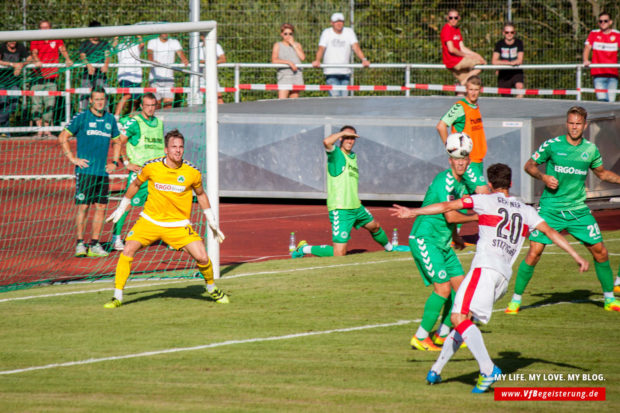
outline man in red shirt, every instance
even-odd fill
[[[440,37],[442,45],[442,52],[443,62],[448,70],[452,72],[461,85],[465,85],[468,78],[472,76],[480,73],[480,69],[473,69],[474,66],[480,64],[486,64],[486,60],[479,54],[469,49],[465,46],[458,26],[460,19],[459,12],[454,9],[449,10],[446,18],[447,22],[444,26],[441,31]]]
[[[601,12],[598,17],[599,29],[591,31],[585,43],[585,47],[583,53],[583,65],[588,67],[591,63],[598,64],[603,64],[607,63],[614,64],[618,63],[618,49],[620,45],[620,32],[616,30],[612,29],[613,22],[608,12]],[[617,89],[618,83],[618,69],[609,67],[607,68],[591,68],[591,73],[595,89]],[[615,101],[615,92],[597,92],[596,96],[599,101],[611,102]],[[589,61],[590,51],[592,51],[592,59]]]
[[[72,66],[73,62],[70,58],[62,40],[41,40],[37,41],[32,41],[30,47],[35,66],[39,68],[35,72],[31,91],[57,91],[57,84],[58,72],[57,68],[41,68],[42,64],[55,63],[59,63],[59,52],[63,55],[67,67]],[[37,127],[48,126],[52,123],[55,103],[55,96],[32,96],[32,115]],[[41,20],[39,23],[39,30],[47,30],[51,28],[51,23],[47,20]],[[47,132],[44,132],[40,130],[37,136],[51,135]]]

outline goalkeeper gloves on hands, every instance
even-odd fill
[[[225,239],[225,237],[223,233],[219,228],[215,220],[215,218],[213,212],[210,207],[208,208],[203,211],[207,220],[207,222],[209,226],[212,231],[215,238],[219,243],[222,243]]]
[[[123,197],[119,205],[115,211],[109,216],[106,218],[106,222],[114,221],[112,222],[114,223],[118,222],[126,210],[129,206],[131,201],[129,198]]]

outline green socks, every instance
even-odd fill
[[[311,254],[320,257],[330,257],[334,256],[334,253],[333,246],[329,245],[321,245],[317,246],[312,246],[311,249]]]
[[[524,259],[520,265],[518,271],[514,290],[515,294],[522,295],[526,287],[530,281],[532,277],[534,272],[535,266],[528,265]]]
[[[613,274],[608,260],[602,263],[599,263],[595,261],[594,262],[595,271],[603,290],[603,292],[612,292],[614,288],[614,283]]]
[[[442,297],[433,291],[427,300],[424,309],[424,311],[421,323],[421,327],[428,332],[432,331],[432,329],[436,323],[443,306],[447,300],[447,298]]]

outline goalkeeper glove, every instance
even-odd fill
[[[119,205],[115,211],[109,216],[107,217],[106,222],[108,222],[112,221],[116,224],[120,219],[121,217],[129,206],[131,201],[129,198],[123,197]]]
[[[222,243],[225,239],[225,237],[223,233],[219,228],[215,220],[215,218],[213,212],[210,207],[208,208],[203,211],[207,220],[207,222],[209,226],[212,231],[215,238],[219,243]]]

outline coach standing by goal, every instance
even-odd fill
[[[96,88],[91,91],[89,102],[89,108],[73,117],[60,134],[59,140],[63,153],[75,167],[76,183],[75,202],[77,206],[76,222],[77,238],[75,257],[105,257],[109,255],[99,243],[99,237],[103,226],[105,209],[108,202],[109,182],[108,173],[116,169],[120,155],[120,133],[114,116],[106,111],[107,100],[104,88]],[[87,212],[91,204],[96,205],[92,225],[91,241],[88,250],[84,242],[84,234]],[[68,141],[71,136],[75,136],[77,140],[77,154],[73,154]],[[113,145],[112,163],[107,163],[110,144]]]

